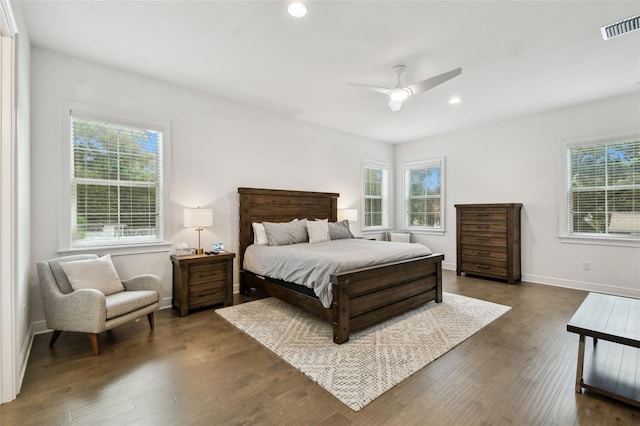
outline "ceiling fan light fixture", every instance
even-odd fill
[[[411,94],[410,90],[406,88],[397,88],[393,90],[392,90],[390,94],[389,95],[390,100],[395,102],[402,101],[406,100]]]
[[[307,9],[306,7],[303,3],[299,2],[293,2],[289,4],[288,9],[288,13],[292,16],[297,18],[304,17],[307,13]]]

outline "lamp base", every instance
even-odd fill
[[[204,249],[202,248],[197,248],[199,249],[195,249],[195,253],[198,254],[202,254],[204,253]]]

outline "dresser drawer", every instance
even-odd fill
[[[507,209],[478,208],[476,209],[464,209],[460,211],[460,217],[463,223],[464,222],[493,221],[498,222],[502,222],[506,221],[507,217]]]
[[[501,278],[507,276],[507,266],[505,262],[486,260],[479,261],[473,258],[467,258],[463,257],[462,262],[462,271],[468,273],[474,274],[475,273],[482,275],[489,275]]]
[[[467,258],[484,259],[490,260],[501,261],[506,262],[507,258],[507,254],[506,247],[497,247],[485,246],[487,247],[472,245],[464,245],[461,250],[463,258]]]
[[[189,284],[195,284],[205,282],[221,280],[225,280],[227,271],[226,265],[223,263],[215,263],[217,264],[189,265]]]
[[[507,228],[506,223],[494,222],[486,221],[488,222],[462,222],[461,230],[465,233],[488,232],[494,232],[499,233],[506,234]]]
[[[461,236],[461,243],[463,248],[468,245],[480,246],[485,247],[506,247],[507,239],[505,234],[493,233],[466,233]]]

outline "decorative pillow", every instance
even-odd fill
[[[259,245],[267,245],[268,243],[267,235],[263,224],[261,223],[252,223],[253,231],[254,235],[254,239],[253,243]]]
[[[287,245],[304,242],[308,242],[307,223],[307,219],[297,220],[291,221],[292,222],[281,223],[263,222],[267,237],[268,245],[273,246]]]
[[[329,235],[331,240],[354,238],[354,236],[351,232],[349,228],[349,220],[344,220],[339,222],[329,222],[328,225]]]
[[[74,290],[85,289],[97,289],[107,296],[116,293],[126,290],[121,282],[113,264],[109,254],[100,258],[61,263],[61,266],[67,276],[69,282]]]
[[[307,225],[309,240],[310,243],[315,243],[320,242],[329,241],[329,234],[328,219],[323,219],[321,220],[317,219],[314,221],[308,221]]]
[[[410,233],[397,233],[391,232],[389,233],[390,241],[393,242],[401,242],[410,243]]]

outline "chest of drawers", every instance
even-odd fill
[[[522,204],[516,203],[503,203],[499,204],[456,204],[457,244],[457,264],[456,269],[457,275],[466,274],[504,280],[511,284],[521,279],[521,250],[520,213]]]
[[[228,306],[233,305],[233,260],[236,254],[228,252],[224,254],[212,255],[201,255],[171,256],[173,267],[173,294],[172,305],[180,311],[180,316],[188,315],[190,310],[221,304]]]

